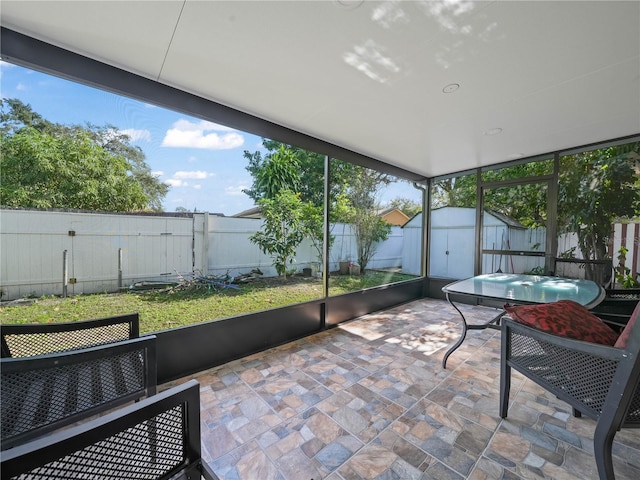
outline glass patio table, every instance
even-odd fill
[[[457,341],[445,354],[442,363],[444,369],[448,358],[462,343],[466,336],[467,330],[477,330],[489,328],[500,329],[500,319],[507,313],[503,310],[494,318],[483,324],[468,324],[462,312],[454,303],[451,296],[469,297],[477,300],[486,299],[499,301],[509,305],[547,303],[562,300],[572,300],[590,309],[598,305],[605,297],[605,290],[598,284],[590,280],[578,279],[569,279],[560,277],[517,274],[493,273],[473,277],[448,284],[442,288],[447,300],[460,315],[463,326],[461,337]]]

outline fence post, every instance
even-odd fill
[[[206,276],[209,274],[208,256],[209,238],[209,216],[208,212],[204,212],[203,216],[202,239],[201,265],[202,274]]]
[[[62,297],[65,298],[67,297],[68,279],[68,264],[67,260],[68,256],[68,251],[65,249],[63,252],[63,280]]]
[[[122,282],[123,278],[122,263],[123,255],[122,248],[118,248],[118,287],[119,291],[123,287]]]

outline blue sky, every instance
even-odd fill
[[[247,163],[243,155],[244,150],[252,152],[262,149],[260,137],[100,90],[0,61],[0,93],[3,98],[18,98],[49,121],[64,124],[84,124],[88,122],[99,126],[112,125],[130,135],[133,144],[138,146],[145,152],[147,164],[160,180],[172,186],[163,203],[164,211],[175,211],[177,207],[232,215],[252,207],[254,202],[241,191],[250,187],[253,180],[245,168]],[[404,183],[392,186],[383,198],[385,202],[397,196],[416,198],[416,190]]]

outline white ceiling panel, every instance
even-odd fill
[[[432,176],[618,137],[640,133],[640,2],[636,1],[392,1],[200,1],[99,2],[79,1],[67,2],[2,2],[1,25],[294,129],[423,175]],[[443,88],[452,82],[461,85],[454,93],[443,93]],[[491,136],[484,133],[499,126],[503,133]]]
[[[3,26],[69,50],[152,79],[157,80],[183,5],[183,1],[30,1],[3,1],[0,7],[0,20]]]

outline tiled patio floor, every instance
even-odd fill
[[[511,479],[524,478],[597,479],[592,442],[595,423],[588,418],[573,418],[570,407],[514,372],[508,418],[502,421],[498,414],[500,338],[497,330],[471,331],[462,347],[449,358],[446,371],[441,368],[442,355],[459,334],[459,315],[443,300],[424,299],[348,322],[336,328],[195,375],[201,386],[202,436],[203,456],[221,480],[272,480]],[[618,479],[640,479],[640,430],[623,430],[616,435],[614,466]],[[496,315],[492,308],[462,306],[471,322]]]

